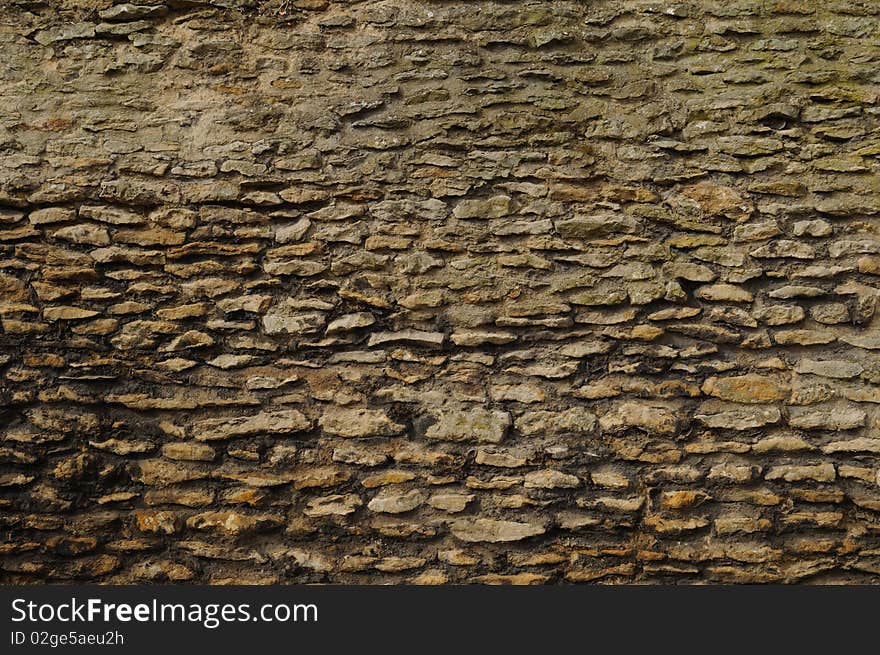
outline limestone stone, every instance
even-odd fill
[[[864,369],[862,365],[856,362],[837,360],[821,360],[801,359],[795,367],[795,371],[804,374],[810,374],[833,378],[844,379],[855,377],[862,373]]]
[[[497,195],[484,199],[473,199],[460,201],[453,209],[453,214],[456,218],[463,219],[489,219],[500,218],[509,215],[513,210],[512,199],[506,195]]]
[[[698,413],[693,417],[707,427],[714,428],[736,430],[747,430],[777,423],[781,420],[781,412],[776,408],[756,408],[752,409],[734,409],[709,413]]]
[[[420,490],[416,489],[405,491],[398,491],[390,487],[384,489],[371,499],[367,506],[369,510],[379,513],[398,514],[413,511],[425,502],[426,497]]]
[[[304,514],[311,517],[340,516],[346,516],[354,513],[363,503],[359,496],[352,494],[332,494],[325,496],[317,497],[308,502]]]
[[[317,332],[326,324],[326,316],[323,312],[315,311],[302,311],[289,301],[285,301],[274,306],[263,316],[262,323],[265,333],[271,335],[282,334],[305,335]]]
[[[102,19],[112,21],[131,21],[149,18],[156,18],[165,16],[168,12],[167,6],[161,5],[142,5],[124,3],[117,4],[110,8],[100,11],[99,15]]]
[[[467,507],[476,497],[474,494],[469,494],[450,492],[434,493],[427,501],[429,505],[435,509],[451,513],[456,513],[464,511]]]
[[[819,323],[830,325],[849,322],[850,318],[850,312],[848,307],[842,303],[824,303],[812,306],[810,309],[810,315],[812,319]]]
[[[383,410],[373,410],[362,408],[344,408],[338,407],[326,411],[319,420],[319,425],[326,434],[348,438],[384,437],[400,434],[405,431],[406,426],[395,422]]]
[[[804,319],[805,315],[804,309],[798,305],[767,305],[755,311],[756,318],[767,325],[774,326],[791,324],[799,322]]]
[[[253,415],[224,418],[207,419],[194,423],[191,433],[196,440],[203,441],[224,440],[239,437],[250,436],[260,434],[288,434],[306,431],[310,429],[313,424],[299,410],[277,410],[260,412]]]
[[[547,530],[541,524],[483,518],[476,518],[472,519],[463,519],[453,522],[451,526],[452,535],[465,542],[483,542],[494,543],[519,541],[542,534]]]
[[[709,301],[719,301],[747,303],[752,301],[753,297],[752,293],[738,286],[729,284],[714,284],[716,285],[704,286],[699,288],[696,293],[698,298]]]
[[[370,312],[357,312],[359,313],[347,314],[331,321],[327,326],[326,333],[331,334],[342,333],[360,328],[367,327],[375,323],[375,318]]]
[[[201,443],[172,442],[162,445],[162,455],[167,458],[174,460],[197,461],[213,461],[216,456],[216,452],[211,446]]]
[[[749,252],[750,256],[757,258],[779,258],[812,259],[815,257],[815,251],[810,245],[790,240],[776,240]]]
[[[553,435],[569,433],[574,434],[589,434],[595,432],[598,425],[596,416],[587,409],[579,407],[573,407],[561,412],[542,411],[526,412],[515,419],[515,428],[520,434],[528,436],[539,435]]]
[[[110,235],[107,229],[102,227],[90,224],[78,224],[60,228],[51,234],[55,238],[65,240],[74,243],[101,246],[105,246],[111,244]]]
[[[579,216],[569,219],[557,221],[555,225],[557,232],[564,238],[591,239],[613,234],[635,232],[638,226],[637,222],[630,217],[615,215],[598,215],[594,216]]]
[[[694,185],[690,185],[682,190],[683,194],[697,203],[702,211],[712,216],[722,216],[739,221],[747,219],[752,211],[751,204],[736,189],[726,186],[709,182],[701,182]],[[745,145],[740,145],[733,150],[743,150]]]
[[[708,378],[702,386],[702,392],[707,395],[734,402],[747,403],[768,403],[781,401],[787,398],[790,392],[789,386],[772,377],[752,374],[742,376],[714,377]]]
[[[862,427],[866,420],[866,413],[860,409],[853,407],[851,408],[818,409],[804,408],[791,408],[788,422],[791,426],[802,429],[811,430],[848,430]]]
[[[425,435],[429,440],[450,441],[472,441],[480,443],[501,443],[512,423],[510,413],[498,410],[489,410],[481,408],[443,408],[436,417],[436,422],[428,427]]]
[[[832,482],[836,477],[836,471],[832,463],[824,463],[826,464],[808,465],[783,465],[771,467],[764,477],[768,480],[784,480],[788,482],[793,482],[806,480],[810,480],[818,482]]]
[[[580,481],[577,476],[550,469],[535,471],[526,474],[524,480],[524,486],[527,488],[548,489],[567,488],[575,488],[580,486]]]
[[[652,434],[665,435],[675,435],[679,428],[679,419],[674,412],[662,406],[652,405],[644,403],[625,402],[616,405],[599,419],[599,423],[603,431],[615,432],[632,428],[636,428]]]

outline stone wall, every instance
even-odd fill
[[[880,371],[878,318],[880,171],[880,4],[872,0],[598,0],[576,2],[248,0],[115,4],[110,0],[5,0],[0,16],[0,581],[15,583],[50,581],[157,582],[561,583],[566,582],[873,582],[880,573]]]

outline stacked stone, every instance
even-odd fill
[[[880,573],[880,324],[875,314],[880,270],[879,4],[870,0],[740,0],[543,2],[331,0],[148,2],[10,0],[0,12],[0,581],[280,583],[876,582]]]

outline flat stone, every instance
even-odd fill
[[[74,243],[100,246],[104,246],[110,244],[110,236],[108,230],[102,227],[88,224],[79,224],[60,228],[52,233],[53,237]]]
[[[778,408],[771,408],[737,409],[707,413],[698,413],[693,417],[708,428],[715,428],[737,430],[747,430],[777,423],[781,420],[781,414]]]
[[[279,243],[288,243],[301,241],[313,224],[308,218],[301,218],[293,223],[288,225],[278,226],[275,230],[275,240]]]
[[[771,467],[765,475],[765,479],[770,480],[783,480],[787,482],[813,481],[818,482],[833,482],[836,478],[836,472],[833,464],[828,463],[813,465],[784,465]]]
[[[548,469],[527,473],[524,479],[524,486],[527,488],[548,489],[567,488],[575,488],[581,485],[581,481],[577,476],[564,473],[560,471]]]
[[[821,448],[822,452],[830,454],[841,452],[844,453],[869,453],[880,454],[880,439],[863,437],[847,440],[830,442]]]
[[[698,298],[709,301],[717,302],[719,301],[745,303],[752,302],[753,298],[753,294],[745,289],[731,284],[722,283],[707,286],[703,286],[698,289],[695,294]]]
[[[810,316],[817,322],[828,325],[832,325],[850,322],[850,315],[849,308],[844,303],[824,303],[810,307]]]
[[[562,411],[546,411],[526,412],[515,419],[515,429],[524,436],[571,434],[590,434],[595,432],[598,426],[596,415],[583,407],[573,407]]]
[[[318,311],[302,311],[299,305],[290,299],[286,299],[272,307],[262,318],[262,322],[265,333],[270,335],[281,334],[306,335],[315,333],[322,329],[327,321],[325,313]]]
[[[236,312],[261,313],[268,307],[272,300],[271,296],[265,295],[252,294],[241,296],[221,299],[216,303],[218,308],[226,314]]]
[[[513,210],[513,205],[512,200],[509,196],[503,195],[498,195],[485,199],[477,199],[463,200],[458,203],[453,210],[453,214],[456,218],[463,219],[487,219],[500,218],[511,214]]]
[[[362,408],[348,408],[336,407],[327,410],[319,420],[319,425],[326,434],[348,438],[361,438],[394,436],[402,433],[406,430],[406,426],[395,422],[382,410],[374,410]]]
[[[354,513],[363,503],[359,496],[352,494],[333,494],[314,498],[308,502],[304,511],[305,516],[315,517],[336,516],[346,516]]]
[[[512,422],[509,412],[479,408],[465,409],[454,409],[448,408],[442,410],[433,425],[429,426],[426,432],[426,438],[433,440],[448,441],[474,441],[480,443],[500,443],[504,438]]]
[[[719,377],[711,377],[706,380],[701,388],[704,394],[729,401],[743,403],[771,403],[785,400],[790,395],[790,386],[773,377],[751,374],[741,376]]]
[[[762,307],[754,312],[754,316],[760,321],[768,325],[773,326],[783,325],[797,323],[804,319],[805,315],[804,309],[797,305],[768,305]]]
[[[213,338],[209,334],[196,330],[189,330],[171,340],[168,344],[160,348],[160,352],[175,352],[212,346],[215,342]]]
[[[222,440],[239,437],[251,436],[261,434],[288,434],[306,431],[312,427],[312,422],[296,409],[264,411],[254,415],[229,418],[217,418],[198,421],[192,425],[192,434],[194,438],[200,441]]]
[[[168,459],[190,461],[213,461],[216,456],[216,452],[211,446],[201,443],[195,443],[180,442],[176,443],[167,443],[162,446],[162,455]]]
[[[498,331],[463,330],[452,333],[450,340],[457,346],[469,347],[478,346],[486,344],[496,345],[500,345],[513,342],[517,339],[516,335],[510,332]]]
[[[632,428],[640,429],[650,434],[667,435],[673,435],[677,433],[679,428],[679,421],[677,415],[672,411],[662,406],[652,405],[644,403],[624,402],[613,407],[598,420],[603,431],[616,432]]]
[[[805,346],[814,345],[822,345],[830,343],[837,339],[837,334],[831,331],[817,330],[779,330],[772,335],[778,345],[801,345]],[[880,343],[877,347],[880,348]]]
[[[493,543],[518,541],[546,533],[546,529],[542,524],[489,519],[485,518],[476,518],[472,519],[462,519],[451,523],[451,530],[454,536],[463,541],[470,542],[482,542]]]
[[[838,340],[861,349],[874,350],[880,350],[880,336],[868,335],[855,335],[841,335]]]
[[[819,219],[812,220],[796,221],[792,226],[792,231],[795,236],[823,237],[830,236],[833,232],[832,226],[826,221]]]
[[[29,222],[34,225],[42,225],[70,221],[76,219],[76,212],[72,209],[60,207],[49,207],[45,208],[39,209],[30,212],[28,216]]]
[[[638,223],[634,218],[621,214],[607,214],[609,215],[579,216],[570,219],[560,220],[555,223],[556,230],[562,238],[593,239],[614,234],[634,233],[638,228]]]
[[[753,211],[751,203],[745,199],[739,191],[730,187],[709,182],[701,182],[682,189],[682,194],[696,202],[702,211],[711,216],[721,216],[739,221],[747,219]]]
[[[678,278],[696,282],[711,282],[717,278],[717,274],[705,265],[686,262],[678,262],[664,265],[663,270],[664,276],[672,278]]]
[[[93,317],[98,315],[97,311],[70,306],[57,306],[53,307],[46,307],[43,311],[43,319],[53,322],[58,321],[79,320]]]
[[[865,425],[867,415],[864,411],[856,408],[841,408],[837,407],[821,409],[816,409],[793,407],[790,411],[788,424],[793,427],[810,430],[829,430],[833,431],[855,429]]]
[[[378,345],[401,343],[410,343],[434,348],[442,346],[446,336],[440,332],[432,332],[410,329],[393,332],[383,332],[371,334],[367,345],[371,347]]]
[[[52,28],[45,30],[40,30],[34,35],[34,39],[41,45],[48,45],[56,42],[77,39],[86,39],[94,37],[96,33],[94,23],[71,23],[60,27]]]
[[[753,250],[749,253],[752,257],[759,258],[780,258],[811,259],[815,258],[816,254],[815,250],[807,244],[789,240],[777,240],[769,243]]]
[[[746,242],[766,240],[782,233],[777,222],[774,220],[755,223],[751,223],[735,226],[733,233],[733,237],[734,241]]]
[[[494,384],[489,387],[489,396],[494,401],[511,401],[529,404],[534,403],[540,403],[546,401],[547,395],[543,388],[537,385],[527,384]]]
[[[845,379],[855,377],[861,374],[864,369],[862,365],[856,362],[852,362],[839,360],[820,360],[802,359],[795,365],[795,372],[803,374],[810,374],[839,379]]]
[[[213,531],[231,535],[247,534],[281,527],[282,521],[279,517],[271,515],[251,515],[235,511],[210,511],[191,516],[186,521],[187,528],[203,531]]]
[[[152,18],[165,17],[168,13],[168,8],[164,5],[139,5],[125,3],[115,5],[108,9],[99,11],[100,18],[110,21],[131,21]]]
[[[80,207],[79,214],[81,218],[87,218],[114,225],[138,225],[146,223],[146,218],[139,214],[123,209],[110,206],[101,206],[85,205]]]
[[[432,495],[428,500],[428,504],[435,509],[451,513],[457,513],[465,510],[470,503],[477,497],[473,494],[469,494],[450,492],[441,492]]]
[[[325,331],[327,335],[342,333],[373,325],[376,321],[375,317],[369,312],[359,312],[357,313],[347,314],[335,319],[329,323]]]
[[[404,492],[398,491],[393,488],[385,488],[369,501],[367,506],[371,511],[379,513],[396,514],[409,512],[417,508],[425,502],[426,498],[425,494],[418,489],[414,489]]]

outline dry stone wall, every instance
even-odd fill
[[[0,15],[0,578],[8,584],[49,581],[262,583],[875,582],[880,571],[879,288],[880,4],[872,0],[608,0],[543,2],[330,0],[151,2],[5,0]]]

